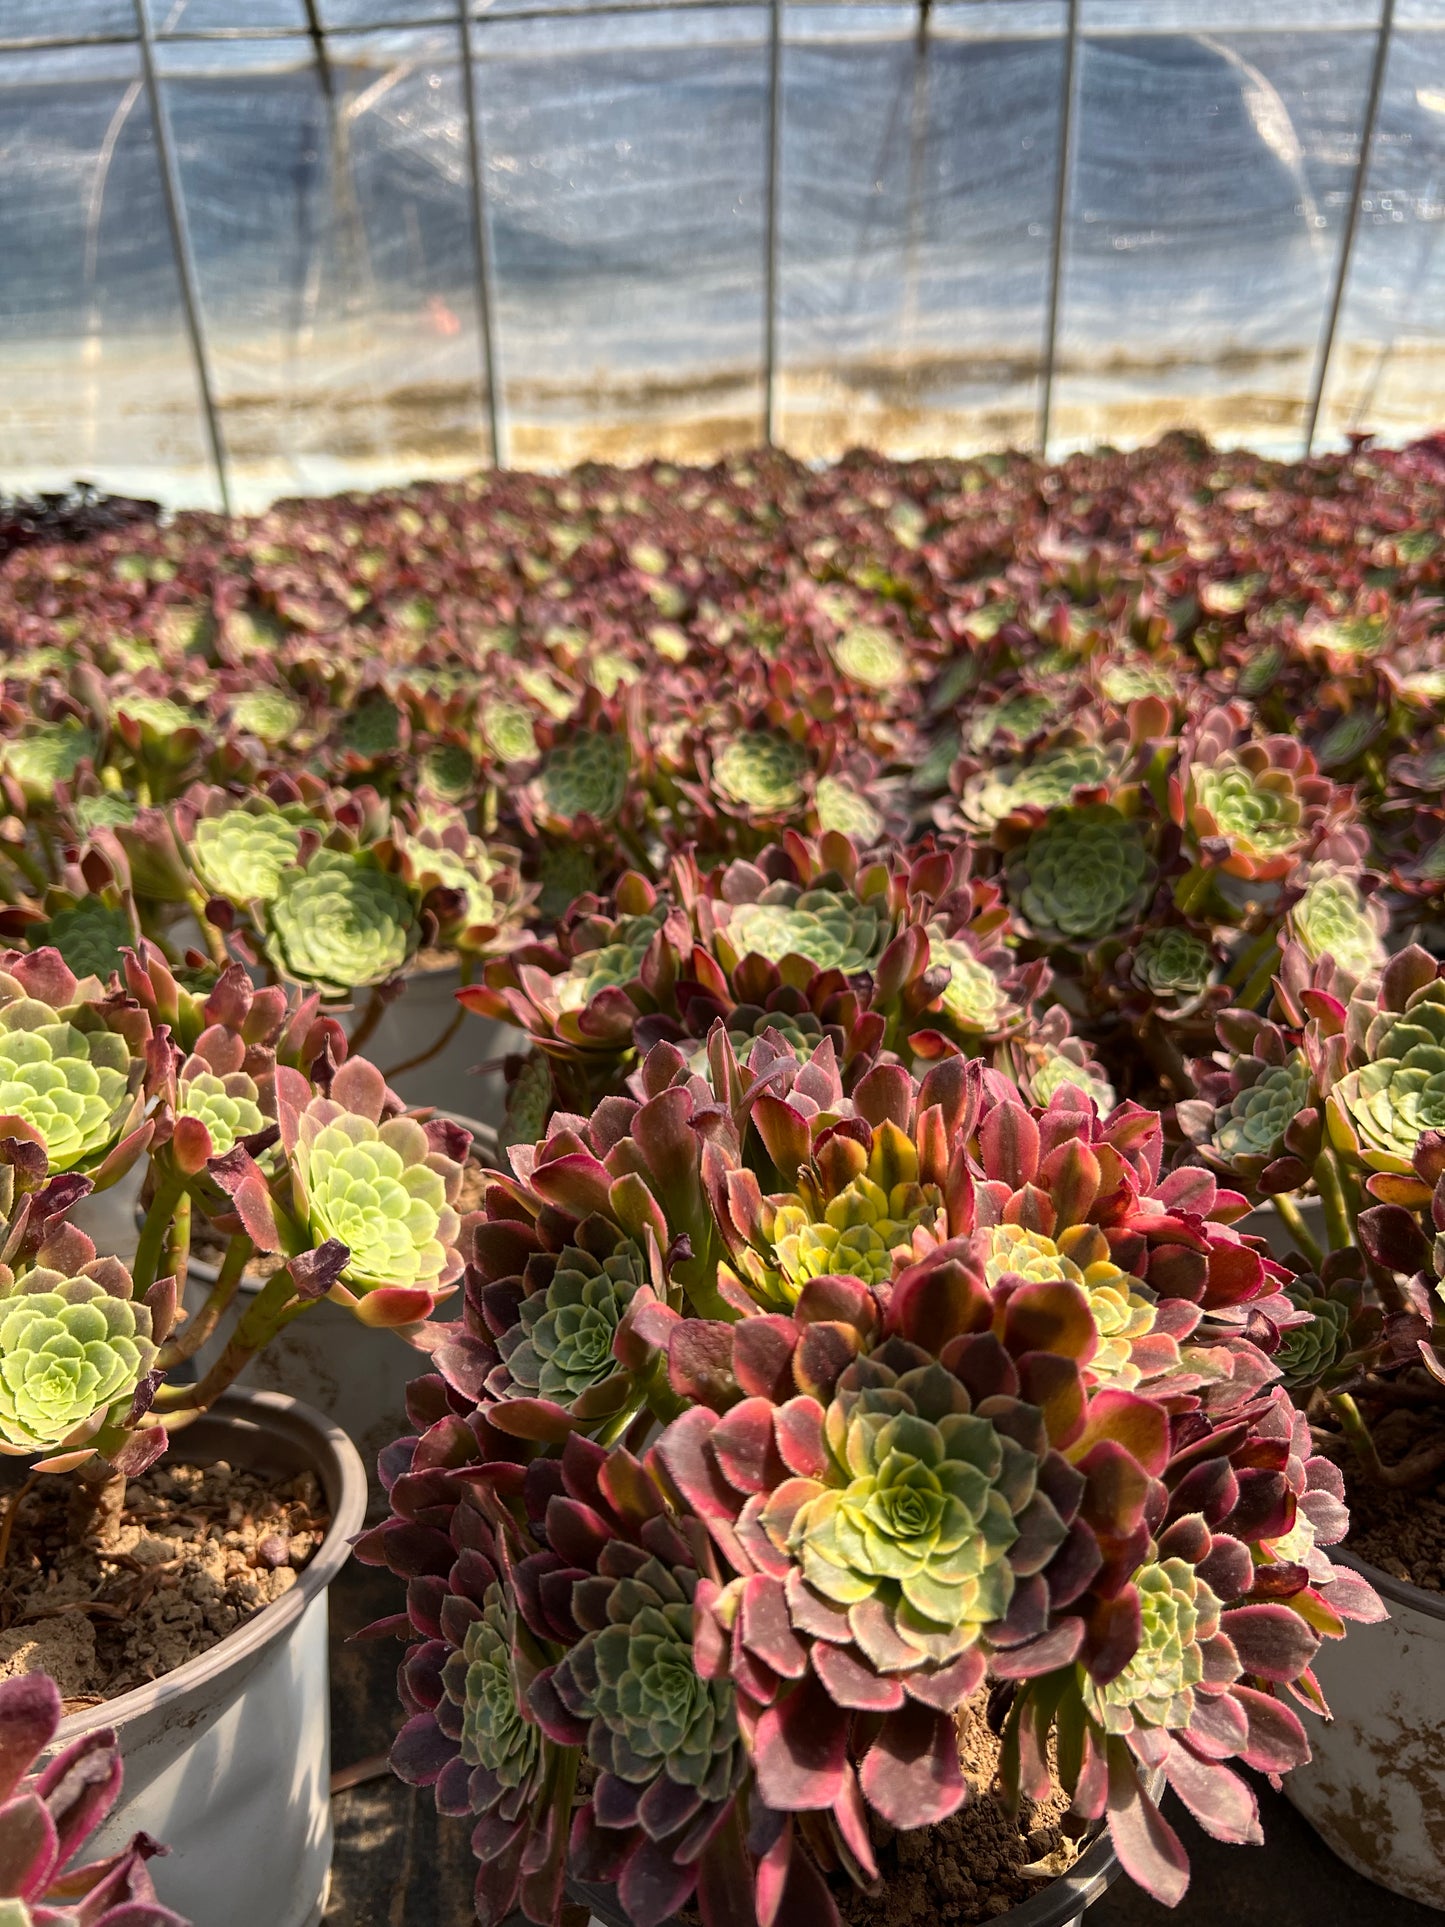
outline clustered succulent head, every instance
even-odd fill
[[[37,1672],[0,1681],[0,1813],[9,1849],[0,1872],[0,1917],[12,1927],[68,1927],[83,1920],[87,1927],[189,1927],[177,1913],[159,1903],[145,1863],[164,1848],[144,1834],[137,1834],[121,1851],[99,1860],[75,1864],[88,1839],[113,1811],[122,1789],[123,1771],[115,1728],[96,1728],[41,1760],[60,1729],[63,1705],[59,1688],[47,1674]]]
[[[1142,829],[1108,804],[1057,812],[1027,839],[1009,863],[1009,889],[1016,907],[1036,936],[1062,943],[1086,945],[1137,922],[1152,891],[1156,871]]]
[[[0,1452],[26,1455],[82,1445],[118,1401],[129,1401],[156,1358],[149,1307],[133,1297],[131,1276],[116,1258],[94,1258],[94,1247],[73,1276],[40,1263],[7,1285],[0,1275]]]
[[[1170,1900],[1181,1890],[1183,1857],[1153,1805],[1143,1841],[1131,1822],[1153,1770],[1195,1793],[1197,1758],[1283,1766],[1306,1755],[1304,1728],[1277,1696],[1288,1680],[1308,1696],[1320,1626],[1380,1612],[1371,1592],[1316,1550],[1344,1529],[1332,1472],[1299,1436],[1266,1344],[1306,1324],[1289,1271],[1230,1225],[1237,1201],[1199,1166],[1165,1174],[1161,1120],[1127,1105],[1104,1121],[1076,1083],[1039,1108],[983,1063],[945,1056],[921,1077],[879,1062],[846,1094],[829,1041],[803,1051],[765,1034],[740,1058],[719,1024],[700,1072],[667,1040],[589,1117],[562,1118],[488,1190],[459,1322],[431,1349],[438,1374],[413,1388],[418,1434],[396,1448],[391,1517],[361,1548],[415,1581],[420,1556],[433,1576],[414,1598],[399,1772],[435,1761],[442,1811],[504,1816],[477,1827],[484,1922],[520,1901],[533,1920],[553,1922],[563,1874],[612,1882],[632,1919],[660,1921],[694,1901],[712,1927],[751,1893],[785,1892],[836,1922],[827,1880],[875,1878],[866,1814],[903,1829],[947,1817],[966,1797],[952,1722],[989,1680],[1014,1684],[1004,1776],[1035,1780],[1055,1721],[1078,1737],[1058,1770],[1091,1818],[1108,1820],[1135,1876]],[[515,1582],[513,1618],[463,1560],[444,1579],[416,1524],[452,1518],[452,1544],[477,1544],[476,1508]],[[1222,1837],[1254,1837],[1251,1796],[1233,1775],[1194,1807]],[[1302,1589],[1257,1593],[1256,1572],[1309,1540]],[[777,1816],[776,1856],[748,1842],[742,1803]],[[443,1627],[445,1702],[421,1688]],[[473,1785],[445,1760],[488,1765]],[[520,1794],[498,1805],[503,1770]],[[557,1750],[544,1791],[539,1755]]]
[[[76,979],[57,950],[51,947],[23,956],[13,952],[0,957],[0,1120],[15,1119],[43,1145],[51,1171],[98,1170],[139,1117],[141,1068],[123,1034],[106,1028],[95,1009],[97,984]]]
[[[283,870],[266,909],[267,954],[284,977],[337,994],[378,983],[400,972],[417,946],[419,931],[415,902],[404,882],[366,857],[321,848],[302,869]]]

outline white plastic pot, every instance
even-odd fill
[[[1333,1720],[1310,1722],[1311,1761],[1285,1778],[1285,1793],[1334,1853],[1361,1874],[1397,1895],[1445,1912],[1445,1597],[1396,1579],[1343,1551],[1333,1557],[1365,1576],[1387,1602],[1391,1618],[1383,1623],[1351,1626],[1345,1641],[1324,1641],[1313,1664]]]
[[[143,1155],[116,1184],[99,1193],[92,1193],[79,1201],[67,1214],[68,1221],[94,1241],[98,1254],[119,1257],[129,1265],[135,1255],[139,1233],[138,1206],[148,1162]]]
[[[251,1392],[231,1392],[172,1441],[171,1457],[195,1464],[223,1459],[234,1466],[288,1476],[310,1469],[321,1481],[332,1520],[323,1544],[289,1591],[216,1646],[147,1686],[63,1720],[57,1748],[98,1727],[116,1727],[126,1774],[121,1800],[93,1841],[97,1854],[117,1850],[139,1829],[170,1845],[171,1853],[150,1866],[161,1901],[202,1927],[317,1927],[324,1911],[332,1851],[327,1589],[344,1564],[365,1512],[367,1481],[355,1450],[343,1432],[295,1400]]]
[[[361,1047],[361,1054],[385,1073],[393,1089],[410,1105],[425,1105],[475,1117],[495,1126],[502,1122],[505,1098],[504,1081],[500,1071],[477,1077],[472,1068],[527,1048],[522,1032],[466,1012],[457,1033],[426,1064],[390,1075],[393,1069],[428,1051],[444,1035],[457,1013],[456,993],[462,983],[458,967],[409,971],[402,992],[386,1006],[377,1025]],[[342,1019],[349,1036],[362,1021],[370,1003],[370,991],[353,992],[353,1009]]]
[[[238,1384],[305,1401],[346,1432],[360,1453],[369,1477],[373,1474],[379,1454],[387,1445],[410,1430],[405,1401],[407,1385],[431,1369],[428,1357],[391,1331],[366,1328],[347,1309],[323,1300],[289,1323],[238,1377]],[[194,1316],[217,1277],[217,1265],[193,1257],[186,1284],[185,1306]],[[222,1351],[233,1322],[228,1318],[195,1356],[196,1375],[203,1376]],[[469,1128],[482,1155],[491,1161],[496,1134],[479,1119],[452,1114],[453,1120]],[[439,1309],[443,1320],[455,1319],[459,1300],[454,1296]],[[241,1287],[242,1302],[260,1287],[250,1280]]]

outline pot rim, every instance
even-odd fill
[[[489,1167],[501,1169],[496,1162],[499,1156],[497,1127],[463,1113],[435,1110],[435,1117],[461,1124],[472,1133],[474,1146]],[[187,1262],[187,1276],[206,1286],[214,1285],[219,1274],[219,1264],[190,1255]],[[254,1294],[260,1290],[264,1281],[243,1278],[238,1289],[242,1293]],[[144,1210],[138,1198],[134,1208],[135,1219],[138,1226],[144,1222]]]
[[[283,1637],[315,1599],[327,1590],[351,1555],[352,1542],[364,1525],[368,1481],[364,1463],[346,1432],[301,1401],[280,1393],[231,1389],[202,1416],[232,1427],[282,1435],[310,1449],[314,1469],[328,1486],[332,1516],[321,1545],[288,1591],[204,1652],[145,1685],[63,1718],[54,1743],[59,1746],[98,1728],[117,1727],[151,1714]]]
[[[1349,1568],[1367,1579],[1382,1596],[1436,1620],[1445,1621],[1445,1593],[1433,1592],[1392,1576],[1344,1547],[1329,1547],[1331,1560]]]

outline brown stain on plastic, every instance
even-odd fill
[[[1404,1783],[1418,1801],[1426,1838],[1439,1847],[1435,1885],[1426,1903],[1445,1909],[1445,1761],[1440,1730],[1428,1722],[1416,1726],[1398,1717],[1383,1731],[1386,1716],[1382,1707],[1377,1714],[1379,1727],[1367,1730],[1354,1722],[1344,1722],[1344,1735],[1356,1757],[1363,1756],[1372,1762],[1377,1793],[1359,1784],[1344,1789],[1321,1777],[1316,1782],[1308,1811],[1312,1823],[1332,1849],[1386,1885],[1396,1871],[1396,1803],[1391,1793],[1392,1784]]]

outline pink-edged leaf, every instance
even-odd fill
[[[644,1834],[630,1853],[618,1881],[618,1897],[633,1927],[663,1927],[693,1895],[697,1881],[697,1868],[678,1864],[669,1849],[649,1839]]]
[[[779,1314],[769,1314],[744,1319],[731,1328],[733,1347],[733,1368],[739,1387],[745,1395],[763,1397],[778,1404],[793,1390],[792,1357],[798,1338],[798,1329],[792,1320]]]
[[[735,1405],[712,1429],[712,1451],[717,1466],[730,1485],[743,1494],[766,1493],[776,1489],[788,1471],[774,1441],[775,1408],[764,1398],[752,1398]]]
[[[984,1118],[979,1131],[979,1140],[985,1172],[989,1179],[1004,1181],[1013,1191],[1033,1181],[1039,1169],[1040,1147],[1040,1129],[1020,1099],[1009,1099],[996,1104]]]
[[[859,1776],[865,1800],[886,1822],[901,1829],[927,1826],[942,1821],[964,1804],[969,1792],[959,1762],[957,1736],[952,1718],[911,1699],[898,1711],[885,1715],[878,1736],[864,1757]]]
[[[821,1684],[811,1673],[778,1703],[768,1708],[758,1723],[755,1747],[758,1792],[766,1804],[784,1811],[824,1810],[836,1804],[847,1767],[848,1719],[828,1696]]]
[[[0,1896],[15,1897],[23,1901],[34,1901],[44,1894],[58,1862],[57,1827],[43,1802],[35,1793],[24,1792],[0,1806]]]
[[[853,1710],[882,1713],[896,1710],[903,1705],[904,1689],[899,1679],[882,1677],[863,1665],[848,1649],[821,1640],[810,1649],[810,1663],[832,1701],[839,1706]]]
[[[743,1586],[739,1618],[743,1641],[747,1648],[781,1678],[799,1680],[807,1670],[808,1650],[792,1627],[783,1583],[770,1575],[759,1573],[747,1579]]]
[[[1025,1679],[1041,1675],[1070,1664],[1078,1657],[1083,1645],[1085,1629],[1082,1620],[1067,1617],[1057,1625],[1033,1640],[993,1656],[990,1661],[990,1671],[999,1678]]]
[[[606,1166],[589,1153],[579,1151],[568,1153],[536,1165],[532,1174],[532,1188],[547,1202],[579,1219],[598,1213],[607,1215],[613,1179]]]
[[[1224,1695],[1196,1695],[1195,1706],[1188,1732],[1191,1745],[1206,1758],[1224,1759],[1236,1756],[1248,1742],[1248,1723],[1245,1709],[1238,1703],[1236,1690]]]
[[[1244,1781],[1222,1764],[1199,1757],[1176,1739],[1165,1758],[1164,1769],[1169,1785],[1202,1826],[1213,1837],[1229,1844],[1263,1844],[1255,1797]]]
[[[733,1366],[733,1326],[721,1321],[689,1317],[671,1326],[668,1343],[668,1375],[674,1391],[682,1398],[722,1413],[737,1400],[739,1389]]]
[[[1098,1328],[1084,1291],[1077,1285],[1062,1280],[1023,1284],[1010,1293],[1005,1310],[1005,1342],[1015,1355],[1036,1352],[1063,1357],[1085,1366],[1096,1354],[1099,1343]]]
[[[168,1436],[163,1426],[155,1425],[130,1433],[116,1450],[110,1454],[107,1461],[115,1470],[129,1479],[137,1478],[157,1462],[167,1449]]]
[[[1333,1577],[1324,1594],[1329,1604],[1341,1618],[1365,1624],[1380,1623],[1389,1618],[1389,1610],[1373,1586],[1361,1575],[1341,1566],[1335,1566]]]
[[[223,1157],[211,1160],[209,1173],[231,1200],[247,1234],[259,1252],[270,1253],[280,1250],[282,1242],[280,1227],[264,1174],[245,1148],[238,1145]]]
[[[982,1685],[987,1669],[981,1654],[971,1649],[949,1664],[928,1672],[914,1672],[904,1676],[903,1683],[908,1696],[938,1711],[952,1713]]]
[[[826,1476],[828,1456],[824,1430],[824,1410],[820,1403],[811,1397],[799,1396],[778,1407],[774,1415],[775,1439],[780,1456],[789,1469],[799,1477],[817,1479]]]
[[[0,1802],[9,1798],[54,1735],[62,1716],[62,1700],[57,1686],[47,1675],[36,1673],[0,1681]]]
[[[1233,1642],[1246,1672],[1279,1684],[1295,1680],[1307,1669],[1321,1641],[1297,1612],[1282,1604],[1260,1604],[1237,1608],[1222,1614],[1221,1629]]]
[[[992,1302],[981,1264],[973,1252],[961,1242],[898,1274],[888,1305],[888,1329],[932,1352],[940,1353],[950,1338],[987,1328],[992,1316]]]
[[[1189,1880],[1188,1860],[1181,1843],[1141,1784],[1137,1767],[1123,1742],[1113,1739],[1108,1746],[1108,1823],[1110,1836],[1124,1872],[1155,1899],[1167,1906],[1177,1906],[1187,1889]]]
[[[1236,1686],[1231,1696],[1243,1712],[1247,1722],[1247,1740],[1237,1751],[1242,1763],[1257,1770],[1274,1774],[1284,1773],[1309,1760],[1310,1748],[1306,1730],[1294,1711],[1270,1695],[1250,1687]]]
[[[457,1743],[442,1732],[432,1714],[420,1712],[402,1726],[393,1743],[390,1755],[391,1770],[407,1785],[432,1786],[446,1763],[458,1753]]]
[[[794,1184],[800,1168],[810,1157],[811,1140],[807,1119],[789,1103],[765,1090],[753,1101],[751,1117],[769,1155],[786,1185]]]

